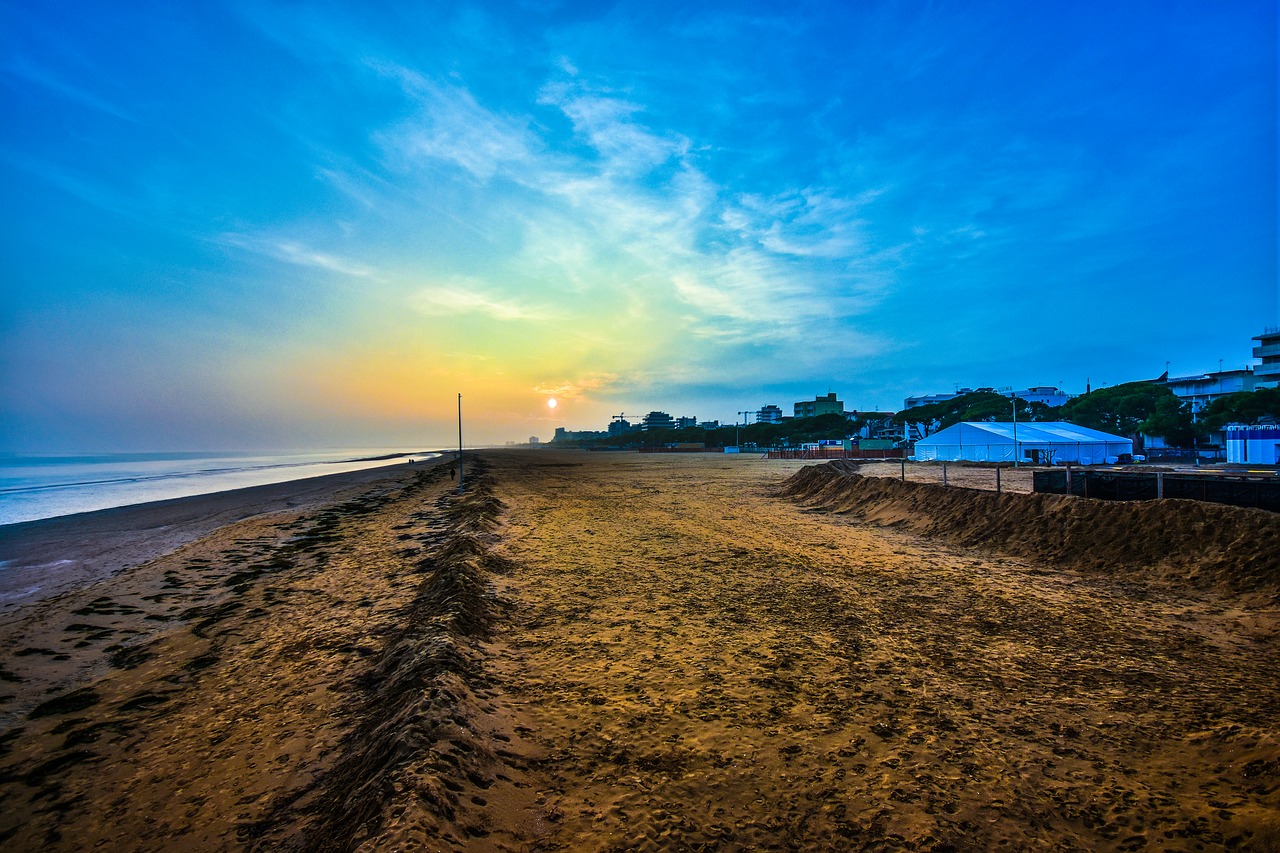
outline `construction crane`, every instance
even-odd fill
[[[745,411],[738,411],[737,414],[742,416],[743,420],[741,425],[735,423],[735,444],[739,449],[740,453],[741,446],[739,438],[740,432],[740,427],[746,425],[746,416],[753,413],[749,410]]]

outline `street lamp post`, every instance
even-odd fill
[[[463,469],[463,449],[462,426],[462,411],[461,404],[462,396],[459,392],[458,397],[458,487],[459,494],[463,493],[464,470]]]

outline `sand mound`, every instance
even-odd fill
[[[255,849],[350,850],[385,831],[391,814],[403,815],[406,799],[431,816],[429,823],[452,823],[464,785],[484,780],[486,766],[494,761],[491,745],[470,723],[481,666],[475,643],[486,636],[500,606],[488,579],[491,572],[508,570],[503,560],[492,555],[485,533],[496,527],[504,504],[493,495],[482,464],[476,463],[465,495],[447,494],[436,503],[446,525],[431,536],[434,546],[418,564],[425,577],[406,616],[403,632],[389,639],[377,664],[363,680],[368,698],[362,721],[342,745],[343,758],[303,796],[281,800],[267,818],[243,830]]]
[[[1135,572],[1235,594],[1256,594],[1272,601],[1280,600],[1280,516],[1266,511],[1184,500],[1109,502],[1043,494],[1008,494],[860,476],[854,466],[834,461],[801,469],[782,484],[781,495],[840,513],[849,513],[877,524],[900,526],[920,534],[942,537],[958,544],[988,548],[1083,570]]]

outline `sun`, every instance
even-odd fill
[[[549,398],[547,402],[548,407],[552,409],[556,408],[558,404],[556,398]]]

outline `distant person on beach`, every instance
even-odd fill
[[[451,480],[456,479],[456,466],[451,466],[450,471]]]

